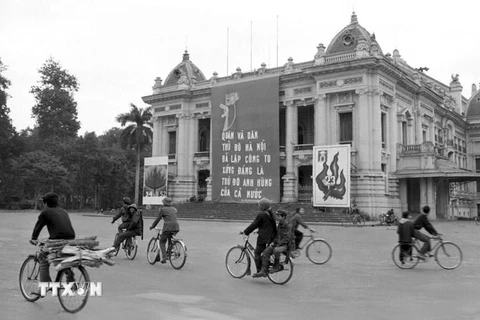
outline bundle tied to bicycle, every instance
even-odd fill
[[[49,252],[48,257],[49,262],[54,265],[57,270],[81,264],[82,265],[92,267],[100,267],[103,263],[109,266],[113,266],[115,263],[112,259],[113,253],[112,249],[95,249],[99,245],[99,241],[96,241],[96,236],[87,237],[70,240],[47,240],[44,249]]]

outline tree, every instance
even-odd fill
[[[77,119],[77,104],[74,100],[74,92],[77,92],[79,87],[76,77],[68,73],[68,71],[62,68],[59,62],[49,58],[39,71],[41,77],[40,86],[32,86],[30,93],[34,95],[36,103],[32,110],[33,117],[36,118],[40,136],[43,140],[48,138],[55,142],[59,139],[68,138],[75,138],[80,128],[80,123]]]
[[[53,156],[46,152],[42,151],[35,151],[25,153],[12,161],[13,172],[17,175],[17,179],[23,182],[23,189],[22,196],[30,193],[34,195],[35,203],[35,210],[39,198],[45,193],[51,191],[62,193],[65,193],[65,189],[68,189],[69,185],[66,179],[68,173],[58,158]]]
[[[23,146],[16,131],[12,124],[10,116],[9,117],[10,110],[7,105],[7,101],[8,95],[7,90],[11,84],[10,80],[3,76],[2,74],[7,68],[0,59],[0,202],[2,202],[6,196],[8,198],[16,192],[17,187],[15,184],[16,178],[11,169],[10,159],[20,154]]]
[[[152,114],[150,108],[139,108],[132,103],[131,108],[129,113],[123,113],[118,115],[116,118],[123,128],[127,123],[130,123],[122,132],[120,136],[120,141],[122,148],[134,148],[136,152],[136,162],[135,185],[135,203],[139,204],[140,168],[142,151],[150,144],[151,144],[153,135],[151,120]]]

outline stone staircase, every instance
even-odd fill
[[[178,210],[178,218],[208,219],[245,220],[249,221],[254,219],[258,211],[258,205],[255,203],[248,204],[243,203],[239,204],[235,203],[215,203],[211,202],[193,203],[189,203],[174,204],[174,207]],[[277,210],[281,208],[288,211],[290,217],[297,207],[303,207],[305,211],[304,220],[307,222],[334,223],[340,224],[344,223],[348,224],[351,220],[351,216],[345,214],[339,211],[325,212],[312,207],[311,204],[299,203],[289,203],[287,204],[276,204],[272,205],[273,210]],[[144,217],[156,217],[160,207],[153,209],[142,208]]]

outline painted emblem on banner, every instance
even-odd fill
[[[226,94],[225,99],[225,104],[220,104],[219,107],[223,109],[223,113],[220,117],[224,118],[224,122],[223,131],[227,131],[231,128],[235,121],[236,117],[236,103],[239,99],[239,96],[237,92],[232,93]]]
[[[336,153],[329,167],[327,163],[328,155],[328,150],[322,150],[318,152],[319,162],[323,162],[323,170],[317,175],[316,180],[317,185],[320,190],[324,193],[323,200],[326,201],[330,197],[337,199],[343,199],[346,192],[346,179],[342,169],[339,173],[339,169],[338,162],[339,152]]]

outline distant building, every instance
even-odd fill
[[[480,170],[480,91],[473,85],[471,99],[463,97],[458,75],[452,75],[451,83],[447,86],[423,72],[429,69],[409,66],[397,50],[385,54],[374,36],[360,25],[354,12],[349,24],[336,35],[327,47],[319,43],[313,60],[294,64],[292,57],[283,67],[267,68],[265,64],[255,71],[243,72],[238,68],[236,73],[220,78],[216,72],[208,80],[185,51],[182,61],[170,73],[163,84],[160,78],[156,79],[152,95],[143,97],[143,101],[152,107],[154,129],[153,156],[169,156],[169,175],[168,194],[177,202],[184,201],[194,195],[206,196],[205,201],[253,202],[266,195],[279,202],[312,202],[312,191],[315,187],[312,168],[313,146],[351,145],[350,200],[366,213],[376,216],[393,208],[397,214],[406,210],[418,213],[425,204],[431,206],[433,219],[450,219],[460,216],[469,217],[477,215],[477,181]],[[267,170],[269,174],[241,172],[238,165],[230,169],[222,162],[236,162],[232,154],[236,142],[226,135],[238,116],[250,120],[239,125],[255,125],[250,142],[258,143],[264,138],[269,149],[263,152],[274,158],[267,164],[249,166],[246,156],[253,156],[253,161],[261,162],[253,151],[250,155],[247,144],[237,144],[243,149],[243,169]],[[239,195],[227,194],[227,187],[237,184]],[[248,98],[251,109],[240,106]],[[257,127],[271,129],[262,131],[257,132]]]

